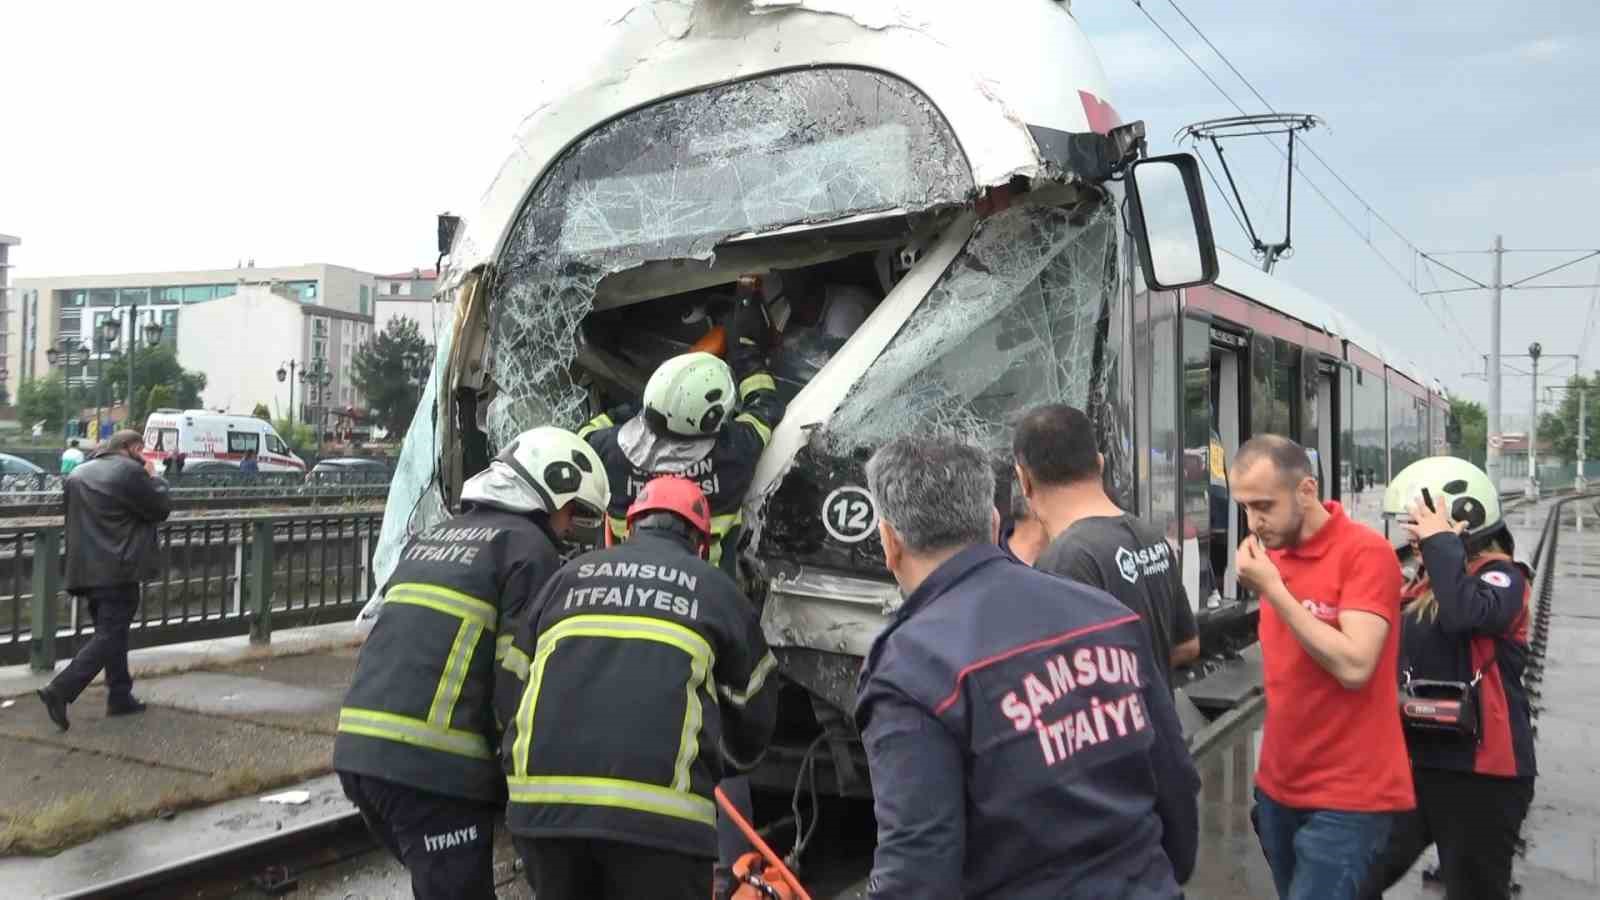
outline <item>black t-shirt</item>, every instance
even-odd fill
[[[1178,557],[1161,532],[1139,518],[1129,515],[1092,517],[1079,520],[1051,542],[1035,563],[1036,568],[1105,590],[1142,618],[1149,635],[1153,657],[1159,661],[1170,660],[1173,647],[1196,636],[1198,628],[1182,582]]]

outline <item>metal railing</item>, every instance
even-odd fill
[[[375,588],[372,561],[382,525],[379,511],[247,515],[166,523],[160,527],[161,576],[142,585],[142,600],[130,634],[130,647],[141,647],[249,633],[253,642],[269,642],[272,628],[353,620]],[[93,617],[85,598],[67,595],[63,589],[64,554],[62,527],[0,527],[0,665],[29,661],[37,671],[49,671],[57,659],[69,656],[93,633]]]

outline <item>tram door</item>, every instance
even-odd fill
[[[1213,327],[1211,331],[1211,399],[1212,425],[1209,481],[1210,561],[1215,586],[1225,603],[1239,600],[1237,571],[1234,562],[1235,551],[1243,537],[1240,510],[1231,498],[1226,481],[1231,463],[1241,443],[1249,435],[1248,408],[1244,391],[1248,384],[1249,344],[1244,336]]]

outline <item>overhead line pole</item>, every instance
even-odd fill
[[[1501,372],[1501,336],[1503,240],[1501,235],[1496,235],[1493,248],[1492,295],[1490,318],[1490,359],[1488,368],[1489,390],[1487,417],[1486,464],[1487,473],[1498,495],[1501,488],[1502,464],[1501,445],[1502,441],[1501,396],[1502,385]]]

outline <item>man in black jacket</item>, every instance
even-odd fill
[[[409,869],[416,898],[493,898],[493,829],[503,810],[505,786],[497,756],[501,724],[494,716],[497,675],[532,599],[561,563],[557,548],[580,516],[599,524],[610,495],[603,466],[593,450],[576,435],[552,426],[526,431],[462,487],[462,513],[412,537],[387,583],[380,615],[363,649],[339,718],[332,762],[344,789],[380,842]],[[525,672],[526,658],[510,664]]]
[[[711,894],[713,861],[718,848],[713,790],[727,768],[748,769],[765,753],[776,719],[776,687],[765,684],[776,663],[763,638],[756,611],[729,577],[705,561],[711,538],[709,501],[693,483],[673,476],[650,480],[628,512],[628,543],[577,557],[550,580],[516,639],[505,668],[525,665],[526,686],[516,706],[498,708],[507,724],[502,753],[509,795],[508,826],[539,898],[702,900]],[[496,690],[497,704],[511,692]]]
[[[61,673],[37,693],[52,720],[62,732],[69,728],[67,708],[103,669],[108,687],[107,716],[141,713],[146,706],[132,696],[132,678],[127,663],[129,627],[140,602],[140,582],[159,576],[158,525],[169,517],[171,506],[167,485],[144,459],[142,435],[126,429],[113,434],[89,460],[77,466],[63,482],[67,555],[65,586],[68,594],[86,596],[95,627],[94,635]]]
[[[1198,846],[1198,776],[1186,749],[1176,713],[1138,617],[1102,591],[1054,577],[1022,565],[997,546],[993,466],[981,449],[958,442],[919,435],[902,437],[882,447],[866,466],[869,489],[878,502],[885,560],[906,598],[871,647],[864,665],[855,715],[868,757],[879,835],[867,894],[872,898],[1049,900],[1116,897],[1131,900],[1174,900],[1192,871]]]

